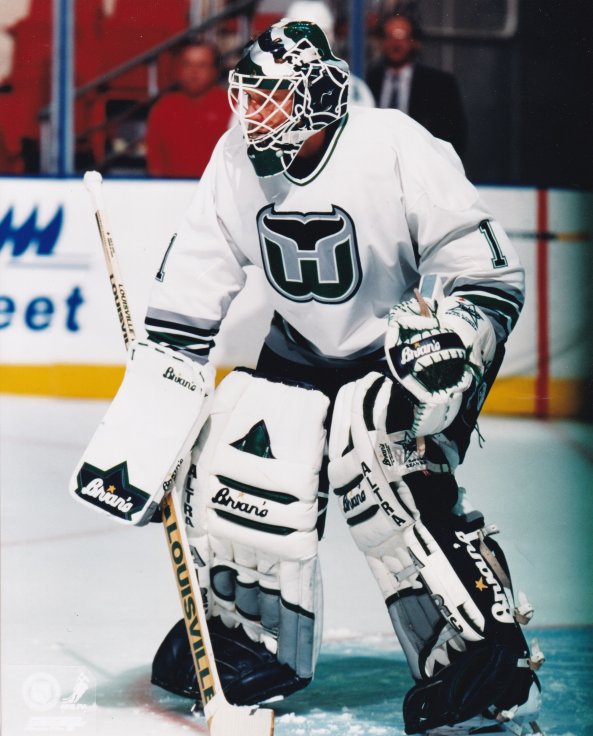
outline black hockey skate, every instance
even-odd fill
[[[252,641],[240,626],[233,629],[226,627],[218,617],[209,620],[208,625],[219,676],[224,693],[229,702],[235,705],[245,705],[260,704],[273,698],[283,697],[304,688],[312,678],[301,678],[287,665],[278,663],[275,656],[267,650],[263,644]],[[201,704],[194,665],[186,632],[184,621],[180,620],[169,632],[159,647],[153,661],[151,682],[173,693],[194,699],[200,708]]]

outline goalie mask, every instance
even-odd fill
[[[263,32],[248,48],[243,57],[229,75],[229,101],[234,112],[238,115],[248,147],[247,152],[258,176],[263,177],[274,175],[286,170],[298,153],[304,141],[316,132],[345,116],[347,111],[349,69],[347,63],[333,55],[327,40],[320,28],[312,23],[301,21],[290,22],[282,21]]]

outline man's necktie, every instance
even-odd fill
[[[395,73],[391,75],[391,95],[389,104],[390,108],[398,109],[399,105],[399,74]]]

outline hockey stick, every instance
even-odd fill
[[[118,262],[102,195],[102,175],[96,171],[87,171],[84,176],[84,184],[90,195],[95,213],[95,217],[100,236],[107,267],[110,282],[126,350],[135,338],[135,333],[123,282]]]
[[[163,524],[174,571],[195,668],[198,686],[210,735],[215,736],[272,736],[274,729],[274,711],[270,709],[260,709],[255,706],[236,706],[229,703],[224,696],[217,669],[207,625],[206,615],[177,494],[172,490],[165,493],[162,502]],[[126,349],[135,336],[133,324],[102,196],[102,178],[99,172],[87,171],[84,176],[84,183],[91,197],[124,341]]]

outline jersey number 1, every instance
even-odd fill
[[[165,271],[165,264],[175,240],[177,236],[176,232],[172,237],[167,248],[162,261],[159,269],[156,275],[156,280],[160,282],[164,281]]]
[[[507,258],[503,254],[492,228],[491,224],[489,220],[484,220],[479,224],[479,229],[486,239],[493,255],[492,262],[494,268],[499,268],[506,267],[508,264]]]

